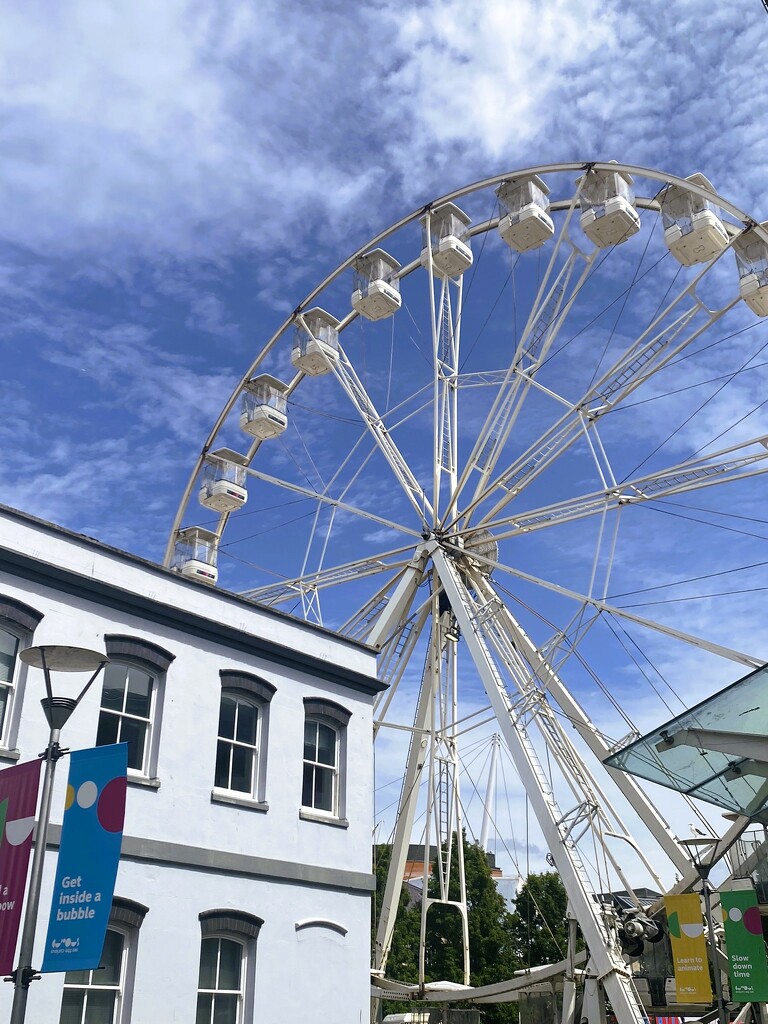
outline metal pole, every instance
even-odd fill
[[[46,760],[42,794],[34,841],[34,852],[17,969],[14,973],[14,996],[10,1024],[24,1024],[29,986],[36,973],[31,965],[42,881],[42,876],[51,806],[56,762],[64,754],[59,744],[60,729],[51,728],[48,745],[42,757]]]
[[[707,875],[702,873],[702,886],[704,901],[705,917],[709,934],[709,946],[713,970],[719,1020],[720,1024],[729,1024],[729,1017],[723,994],[721,971],[718,963],[713,920],[712,916],[709,884]]]

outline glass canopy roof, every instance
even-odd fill
[[[768,664],[749,674],[698,705],[604,759],[604,764],[761,821],[768,821]]]

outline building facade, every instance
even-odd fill
[[[235,596],[190,582],[165,569],[12,510],[0,507],[0,768],[33,758],[47,745],[47,726],[38,700],[45,695],[40,671],[23,666],[18,654],[27,645],[61,644],[106,651],[111,661],[66,726],[61,743],[74,750],[119,741],[128,743],[129,775],[125,828],[110,925],[101,971],[46,975],[30,989],[27,1019],[72,1024],[167,1024],[248,1024],[252,1021],[361,1023],[368,1016],[370,931],[372,792],[372,704],[380,688],[371,649]],[[67,772],[65,758],[58,767],[34,965],[39,966],[52,888]],[[0,1016],[8,1017],[13,988],[0,985]]]

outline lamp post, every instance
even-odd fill
[[[680,840],[681,844],[688,847],[691,861],[697,871],[702,882],[702,892],[704,900],[704,913],[709,935],[709,949],[714,978],[719,1024],[729,1024],[729,1015],[723,993],[721,970],[718,962],[712,913],[709,877],[712,865],[711,858],[707,858],[707,849],[700,853],[698,847],[708,847],[710,852],[717,842],[714,838],[703,837],[697,838]]]
[[[26,665],[43,670],[47,696],[40,701],[49,726],[49,738],[46,750],[39,756],[46,762],[41,799],[34,836],[34,852],[17,967],[13,973],[14,993],[10,1024],[21,1024],[25,1021],[27,998],[30,982],[37,977],[37,971],[31,966],[34,944],[56,764],[67,751],[58,744],[61,731],[109,659],[105,654],[85,649],[66,646],[47,645],[29,648],[20,653],[19,658]],[[51,671],[62,672],[91,672],[90,677],[76,698],[53,695],[51,683]]]

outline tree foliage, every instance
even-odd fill
[[[567,899],[565,889],[559,875],[553,871],[539,874],[531,874],[521,886],[515,901],[515,909],[511,916],[511,938],[514,958],[520,967],[531,967],[560,961],[566,957],[568,940],[568,927],[566,919]]]
[[[567,898],[559,875],[553,872],[530,875],[518,892],[514,912],[510,912],[492,877],[485,852],[477,843],[469,843],[463,836],[470,950],[470,984],[476,987],[506,980],[518,970],[564,959],[567,949],[568,931],[566,917]],[[455,907],[434,905],[427,914],[425,972],[427,981],[463,982],[463,960],[460,913]],[[410,900],[407,888],[403,886],[387,970],[388,976],[410,983],[418,982],[418,957],[421,907]],[[517,1003],[483,1004],[483,1024],[507,1024],[518,1020]],[[381,904],[391,855],[391,847],[379,846],[375,849],[377,884],[375,920]],[[428,892],[433,898],[440,892],[436,862],[429,881]],[[402,1012],[414,1005],[385,1003],[386,1012]],[[459,900],[458,879],[454,877],[448,898]],[[454,836],[452,855],[456,864],[457,848]]]

